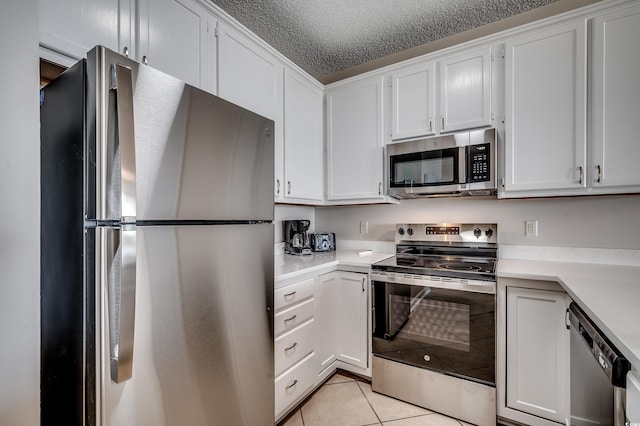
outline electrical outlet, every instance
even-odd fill
[[[525,236],[528,237],[538,237],[538,221],[536,220],[525,220]]]
[[[361,221],[360,224],[360,232],[361,234],[365,234],[368,233],[368,221]]]

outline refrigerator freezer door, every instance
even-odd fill
[[[108,362],[103,362],[101,391],[103,425],[244,425],[248,426],[273,425],[274,413],[273,304],[273,224],[240,225],[137,226],[138,241],[135,339],[135,352],[132,378],[119,384],[112,381]],[[108,323],[103,323],[101,342],[103,360],[109,357],[109,342]],[[104,319],[106,304],[102,301]]]
[[[113,66],[117,64],[130,69],[133,86],[133,109],[135,133],[135,160],[138,221],[165,221],[169,220],[220,221],[273,220],[274,126],[272,121],[180,81],[161,72],[135,62],[98,46],[88,54],[87,68],[91,87],[95,85],[95,93],[88,93],[88,104],[95,105],[96,131],[89,134],[88,177],[90,182],[94,173],[96,182],[96,220],[121,220],[121,213],[109,206],[116,205],[119,194],[118,180],[112,179],[119,171],[118,130],[116,102],[111,85]],[[95,171],[92,160],[95,155]]]

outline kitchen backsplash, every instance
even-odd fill
[[[377,205],[315,208],[304,207],[300,212],[307,212],[315,230],[329,230],[336,233],[337,240],[394,241],[395,223],[479,222],[498,223],[498,243],[504,244],[531,246],[582,247],[640,250],[640,195],[620,196],[577,197],[499,200],[490,198],[450,198],[406,200],[396,205]],[[538,237],[524,237],[525,220],[538,220]],[[360,221],[368,221],[368,233],[360,233]],[[276,210],[283,209],[282,218],[289,213],[290,206],[285,208],[278,206]]]

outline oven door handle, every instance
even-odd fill
[[[414,275],[414,277],[408,277],[405,275],[396,275],[391,273],[376,271],[371,271],[371,282],[381,282],[402,285],[408,285],[438,288],[452,290],[489,294],[496,294],[496,281],[466,280],[444,277],[434,277],[427,275],[422,276],[418,275]]]

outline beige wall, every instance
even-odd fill
[[[415,222],[419,223],[460,222],[498,222],[499,243],[506,244],[575,247],[640,249],[640,195],[628,196],[606,196],[508,200],[501,200],[481,198],[459,198],[406,200],[397,205],[390,205],[317,208],[316,213],[316,227],[335,232],[338,239],[394,241],[395,223]],[[524,220],[539,220],[539,237],[532,238],[524,236]],[[360,221],[369,221],[369,234],[360,234]]]
[[[0,85],[0,331],[0,424],[14,426],[39,425],[39,292],[39,234],[40,200],[39,127],[38,92],[39,86],[37,27],[37,0],[21,0],[17,1],[5,1],[0,4],[0,54],[3,59]]]

